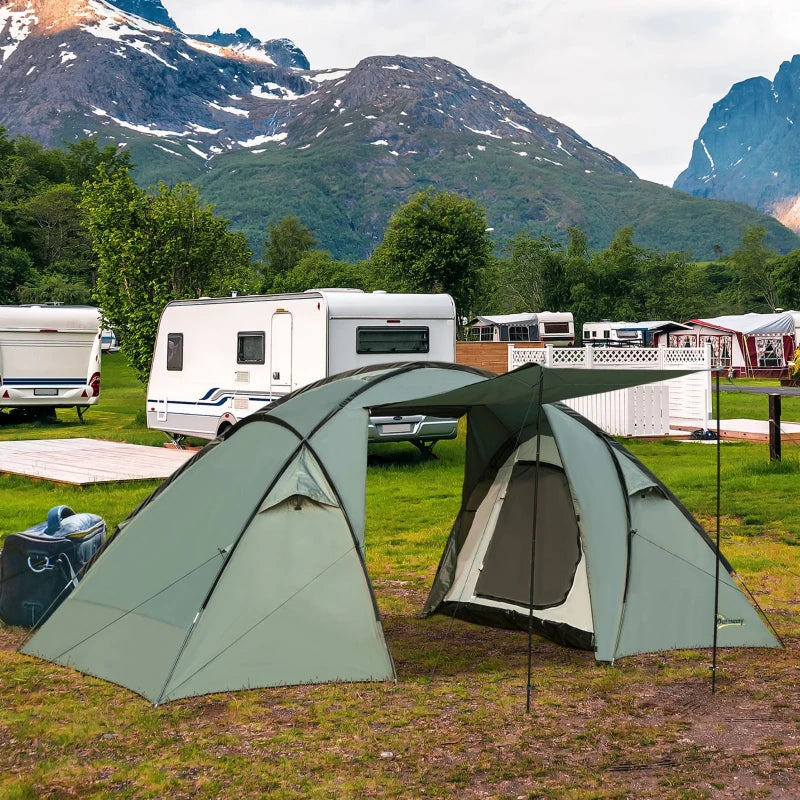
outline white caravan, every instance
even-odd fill
[[[455,362],[455,304],[449,295],[370,293],[349,289],[319,289],[295,294],[247,296],[174,301],[166,305],[159,323],[147,395],[147,427],[167,432],[178,443],[187,435],[211,440],[243,418],[294,390],[331,375],[374,364],[420,361]],[[411,441],[424,451],[439,439],[456,438],[457,421],[414,416],[370,418],[370,441]]]
[[[75,407],[81,419],[86,408],[98,403],[100,392],[100,361],[101,357],[100,314],[97,308],[86,306],[21,305],[17,306],[0,306],[0,408],[41,410],[59,407]]]
[[[560,346],[572,346],[574,342],[574,321],[572,312],[560,312],[540,311],[542,312],[484,316],[479,316],[468,322],[468,340],[473,341],[518,342],[538,342]]]

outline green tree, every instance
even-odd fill
[[[795,250],[790,253],[774,261],[774,281],[779,301],[783,308],[800,309],[800,250]]]
[[[777,254],[766,246],[766,230],[760,226],[753,226],[743,233],[742,246],[731,254],[730,263],[736,275],[740,300],[747,305],[765,303],[773,313],[778,304],[774,272],[774,264]]]
[[[98,146],[96,138],[87,138],[74,142],[63,142],[66,150],[63,160],[67,179],[72,185],[79,187],[92,178],[99,167],[103,164],[107,174],[111,174],[128,171],[132,165],[129,151],[121,149],[113,145],[108,145],[102,149]]]
[[[488,231],[485,211],[473,201],[451,192],[434,193],[432,188],[415,195],[395,213],[387,228],[383,241],[373,253],[371,260],[378,283],[387,290],[411,292],[447,292],[454,298],[458,316],[469,317],[479,296],[483,273],[490,265],[493,243]]]
[[[557,256],[560,245],[546,236],[535,239],[529,233],[522,231],[512,238],[506,249],[509,258],[504,262],[504,288],[512,312],[533,312],[545,310],[545,274],[552,259]]]
[[[186,183],[171,188],[161,184],[149,194],[139,189],[126,171],[110,173],[102,165],[84,192],[81,207],[97,261],[97,282],[93,296],[103,310],[104,324],[120,333],[122,351],[142,381],[148,378],[159,317],[166,303],[175,299],[253,291],[255,281],[245,236],[227,231],[229,221],[214,216],[213,207],[201,204],[196,190]]]
[[[55,303],[72,305],[77,304],[88,304],[91,299],[91,292],[86,283],[79,279],[71,279],[65,274],[60,272],[38,275],[27,284],[18,287],[17,292],[19,303]]]
[[[294,267],[276,276],[271,288],[272,292],[299,292],[315,288],[348,288],[371,289],[371,275],[368,261],[355,264],[344,261],[334,260],[328,251],[313,250],[303,255]]]
[[[90,246],[87,234],[82,224],[78,207],[79,191],[71,183],[47,185],[17,207],[17,216],[19,231],[29,243],[29,249],[39,269],[48,270],[58,262],[75,262],[84,265],[90,254]]]
[[[303,256],[317,246],[317,242],[312,232],[293,215],[287,215],[277,223],[269,225],[269,237],[265,242],[264,258],[265,274],[265,280],[264,291],[279,291],[272,285],[277,277],[294,268]]]
[[[26,252],[12,243],[12,233],[9,227],[0,218],[0,303],[7,304],[19,303],[17,288],[33,277],[32,261]]]

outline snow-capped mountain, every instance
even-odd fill
[[[382,143],[398,155],[419,148],[418,133],[424,129],[457,131],[511,144],[521,155],[557,164],[570,159],[590,169],[632,175],[628,168],[557,121],[534,113],[523,103],[450,63],[436,58],[375,57],[364,60],[352,69],[311,71],[302,52],[285,38],[262,43],[246,30],[192,37],[178,30],[158,0],[120,0],[119,6],[147,14],[147,19],[100,0],[6,0],[0,4],[0,86],[6,99],[0,111],[0,124],[54,145],[69,136],[113,134],[124,141],[125,131],[136,131],[168,149],[178,146],[206,160],[233,149],[280,145],[311,147],[322,137],[358,124],[358,133],[367,143]]]
[[[160,0],[120,0],[114,4],[118,9],[152,22],[177,29],[177,26]]]
[[[714,104],[707,120],[694,144],[690,163],[675,181],[674,187],[698,196],[740,201],[771,215],[796,231],[800,231],[800,54],[782,63],[773,81],[760,77],[751,78],[734,85],[726,96]]]
[[[190,35],[179,30],[159,0],[0,0],[0,122],[12,135],[27,134],[51,147],[87,136],[130,150],[137,180],[143,185],[189,179],[259,250],[269,223],[291,212],[312,227],[321,242],[338,257],[362,258],[380,241],[391,213],[412,193],[432,186],[471,197],[484,207],[501,243],[522,229],[561,237],[570,225],[582,226],[593,246],[606,246],[620,226],[634,225],[641,245],[711,256],[712,245],[735,246],[745,228],[766,219],[755,212],[700,200],[639,180],[628,167],[555,119],[536,113],[524,103],[456,65],[436,57],[375,56],[346,69],[311,70],[303,51],[286,39],[259,40],[246,30]],[[766,221],[777,249],[796,248],[799,240],[773,221]]]

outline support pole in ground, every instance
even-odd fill
[[[534,480],[530,567],[529,582],[528,655],[527,664],[526,703],[526,713],[530,713],[532,688],[532,649],[533,629],[535,557],[538,513],[541,442],[541,429],[544,371],[540,368],[537,403],[535,473]]]
[[[769,439],[770,461],[781,461],[781,433],[780,429],[781,413],[781,398],[780,394],[769,394]]]
[[[716,537],[714,603],[714,619],[711,674],[712,673],[711,690],[712,696],[716,692],[716,684],[717,653],[718,633],[720,554],[721,524],[721,443],[720,380],[720,370],[718,367],[715,374],[716,412]]]

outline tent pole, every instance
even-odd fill
[[[721,472],[720,405],[720,370],[718,366],[715,376],[716,410],[716,434],[717,438],[716,447],[716,550],[715,577],[714,604],[714,619],[711,674],[712,672],[711,693],[715,695],[716,687],[716,674],[717,652],[719,592],[720,556],[720,526],[721,504],[721,483],[720,476]]]
[[[536,431],[536,450],[534,484],[534,498],[532,520],[531,556],[530,565],[528,637],[527,672],[526,691],[526,713],[530,713],[531,701],[533,617],[534,591],[535,550],[538,509],[538,495],[540,468],[541,430],[541,423],[543,388],[544,370],[540,368],[537,404]]]

